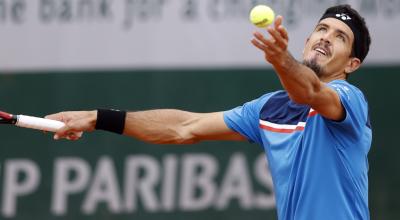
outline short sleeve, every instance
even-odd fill
[[[261,144],[262,142],[259,130],[259,117],[261,109],[266,102],[273,93],[269,93],[264,95],[259,98],[246,103],[233,109],[224,112],[224,120],[227,126],[234,131],[238,132],[245,137],[251,142],[255,142],[256,143]]]
[[[362,92],[357,88],[353,86],[345,81],[334,81],[328,84],[328,86],[335,90],[339,96],[346,113],[345,119],[339,122],[330,120],[328,122],[332,129],[339,129],[341,133],[348,135],[358,140],[363,133],[365,128],[365,127],[369,127],[368,104]]]

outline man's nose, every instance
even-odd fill
[[[325,34],[321,36],[320,40],[322,41],[320,42],[323,42],[329,45],[331,43],[331,39],[333,36],[333,34],[328,32],[326,33]]]

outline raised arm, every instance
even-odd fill
[[[147,142],[159,144],[190,144],[205,140],[246,140],[241,135],[233,131],[227,127],[224,121],[222,112],[208,113],[196,113],[171,109],[162,109],[158,110],[153,110],[133,112],[126,113],[125,124],[123,134]],[[80,139],[82,132],[95,130],[97,115],[97,111],[76,111],[74,112],[63,112],[47,116],[45,117],[65,122],[66,126],[58,131],[54,137],[55,139],[64,138],[72,140]]]
[[[337,93],[320,80],[313,70],[295,60],[288,51],[288,34],[286,30],[282,25],[282,17],[278,16],[273,27],[271,26],[267,28],[270,38],[265,38],[261,33],[257,32],[254,33],[255,38],[251,43],[264,52],[267,61],[272,64],[278,75],[282,85],[288,93],[291,99],[297,103],[310,105],[315,110],[325,117],[334,120],[342,120],[345,114],[343,106],[341,104],[340,99]]]

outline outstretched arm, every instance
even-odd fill
[[[228,128],[225,123],[223,117],[223,112],[207,113],[196,113],[178,110],[168,109],[162,110],[154,110],[139,112],[132,112],[127,114],[126,121],[127,125],[125,127],[124,134],[146,141],[153,143],[168,144],[189,144],[198,142],[204,140],[245,140],[242,136]]]
[[[265,38],[261,33],[257,32],[254,33],[253,45],[263,51],[265,55],[265,59],[272,64],[278,75],[282,85],[288,93],[292,100],[300,104],[306,104],[310,106],[326,118],[334,120],[342,120],[345,114],[343,106],[341,104],[340,99],[336,92],[319,79],[315,73],[311,69],[295,60],[288,51],[288,34],[286,30],[282,25],[282,17],[278,16],[273,27],[269,26],[267,30],[270,35],[270,38]]]
[[[133,112],[126,113],[125,125],[123,134],[147,142],[159,144],[189,144],[198,142],[204,140],[245,140],[244,137],[228,128],[225,123],[223,117],[223,112],[207,113],[196,113],[171,109],[163,109],[159,110],[153,110]],[[64,138],[72,140],[78,140],[84,131],[94,131],[97,118],[97,111],[76,111],[74,112],[63,112],[47,116],[45,117],[65,122],[66,126],[60,129],[54,136],[55,139]]]

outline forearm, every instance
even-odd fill
[[[205,140],[244,140],[244,137],[228,128],[223,117],[223,112],[201,113],[196,113],[178,110],[168,109],[163,109],[159,110],[154,110],[131,112],[127,113],[113,110],[100,112],[96,110],[90,111],[82,111],[62,112],[46,116],[47,118],[64,122],[67,125],[57,131],[54,137],[56,139],[65,138],[71,140],[76,140],[80,138],[83,132],[91,131],[98,129],[126,135],[146,142],[158,144],[190,144]]]
[[[253,45],[263,51],[265,55],[265,59],[272,64],[278,75],[282,84],[292,100],[298,103],[306,104],[310,104],[315,96],[314,96],[321,88],[321,83],[319,79],[311,69],[295,60],[290,54],[288,50],[288,34],[286,30],[282,25],[282,17],[278,16],[274,24],[274,27],[270,26],[266,29],[270,35],[270,38],[266,38],[261,33],[257,32],[254,33],[255,39],[252,40]]]
[[[134,112],[128,112],[126,116],[125,122],[124,135],[130,136],[143,141],[158,144],[186,144],[194,142],[194,137],[185,126],[187,126],[194,117],[195,113],[178,110],[168,109],[163,109],[161,110],[153,110]]]
[[[282,85],[288,93],[292,100],[298,103],[303,104],[307,104],[311,103],[314,94],[321,89],[321,84],[320,80],[315,73],[311,69],[304,65],[300,63],[296,60],[288,52],[277,62],[273,63],[273,66],[277,73]]]

